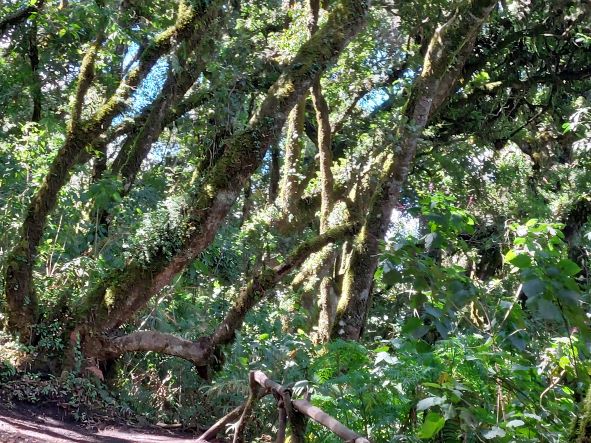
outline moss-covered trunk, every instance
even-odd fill
[[[287,128],[285,149],[280,190],[279,206],[284,213],[294,215],[297,210],[298,193],[302,166],[301,157],[304,145],[304,128],[305,106],[306,98],[304,95],[297,103],[290,113],[287,122]]]
[[[413,86],[404,111],[406,122],[398,131],[398,142],[392,147],[384,166],[382,178],[371,199],[370,208],[363,227],[355,241],[352,255],[344,278],[343,287],[332,336],[358,341],[362,333],[370,304],[373,278],[379,259],[379,243],[384,237],[389,226],[392,212],[399,199],[402,187],[405,182],[415,155],[419,139],[431,115],[437,110],[432,105],[440,106],[449,95],[453,85],[473,47],[477,35],[496,2],[491,0],[477,0],[458,11],[445,23],[435,31],[424,59],[422,73]]]
[[[581,410],[575,419],[572,426],[568,441],[570,443],[591,443],[591,389],[589,389],[586,397],[581,405]]]
[[[161,56],[169,51],[176,42],[186,40],[198,31],[205,32],[204,24],[199,21],[203,11],[181,3],[176,23],[158,35],[154,39],[143,51],[135,68],[122,80],[116,91],[96,113],[86,121],[82,122],[82,110],[85,98],[94,78],[94,64],[105,37],[100,23],[95,42],[87,52],[82,61],[70,115],[70,120],[65,142],[56,155],[42,184],[33,196],[25,213],[25,217],[21,227],[21,237],[13,248],[7,260],[5,279],[5,292],[8,318],[7,327],[10,332],[20,335],[21,342],[30,342],[38,310],[33,285],[32,276],[37,252],[42,239],[47,220],[57,203],[59,193],[68,181],[73,167],[88,160],[90,155],[86,148],[92,147],[98,142],[98,138],[110,125],[114,117],[127,107],[126,102],[134,89],[145,77]],[[209,6],[204,2],[201,6],[205,8]]]

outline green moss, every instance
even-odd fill
[[[591,443],[591,389],[589,389],[586,397],[581,406],[582,410],[578,417],[574,420],[568,441],[571,443]]]
[[[109,310],[114,306],[116,297],[115,295],[115,291],[111,288],[107,288],[105,292],[104,298],[104,302],[105,304]]]

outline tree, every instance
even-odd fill
[[[5,330],[37,352],[37,366],[57,372],[78,367],[108,369],[132,360],[173,357],[176,365],[193,364],[205,378],[243,369],[261,346],[294,359],[279,366],[316,385],[318,403],[325,397],[355,413],[349,419],[386,442],[398,434],[456,439],[510,437],[554,438],[587,387],[587,325],[589,231],[589,5],[584,2],[519,2],[425,0],[413,3],[340,0],[326,2],[226,1],[26,2],[13,0],[0,8],[0,156],[0,252]],[[534,423],[539,410],[523,392],[531,392],[558,418],[545,428]],[[467,355],[484,368],[478,378],[457,362]],[[477,409],[479,404],[494,405],[496,417]],[[332,383],[344,395],[337,401],[328,387]],[[386,380],[406,380],[395,389]],[[536,374],[527,373],[520,367],[536,367]]]

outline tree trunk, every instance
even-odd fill
[[[480,28],[490,13],[496,2],[492,0],[479,0],[455,14],[435,31],[424,59],[422,72],[413,87],[404,111],[407,123],[399,129],[398,141],[393,152],[389,154],[384,166],[384,173],[380,182],[371,199],[369,212],[362,228],[354,244],[353,252],[344,279],[342,294],[337,310],[337,317],[333,330],[333,336],[357,341],[362,334],[369,307],[374,274],[378,264],[379,254],[379,243],[386,234],[394,207],[398,202],[402,187],[408,175],[422,131],[427,124],[429,115],[436,111],[432,106],[435,101],[439,106],[451,91],[453,83],[471,51]]]
[[[586,397],[581,406],[581,410],[574,420],[568,440],[569,443],[591,443],[591,389],[589,389]]]
[[[197,11],[182,4],[175,24],[157,36],[143,51],[136,66],[120,84],[117,90],[92,118],[82,124],[81,115],[85,97],[94,77],[94,63],[104,38],[103,29],[99,29],[97,39],[82,60],[75,93],[66,140],[54,159],[42,184],[33,196],[25,214],[25,218],[21,227],[21,238],[8,256],[5,277],[5,291],[7,302],[8,321],[7,326],[10,332],[19,334],[21,341],[28,343],[31,339],[32,326],[35,322],[37,314],[37,303],[33,288],[32,278],[34,263],[48,217],[56,205],[59,192],[68,181],[72,169],[76,164],[87,161],[91,156],[84,149],[100,141],[98,137],[110,126],[112,119],[126,107],[126,101],[134,89],[148,73],[161,56],[170,50],[175,41],[182,41],[193,35],[196,30],[206,31],[197,25],[202,11]]]

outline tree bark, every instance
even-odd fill
[[[444,24],[437,28],[431,40],[425,57],[421,74],[414,84],[403,114],[407,122],[398,131],[398,141],[384,164],[384,173],[380,182],[371,199],[369,212],[355,243],[349,266],[344,277],[343,288],[337,311],[337,317],[331,336],[352,340],[358,340],[362,333],[368,313],[374,273],[377,268],[379,255],[379,242],[384,238],[390,222],[392,212],[399,199],[402,187],[408,175],[422,131],[428,122],[429,115],[437,110],[433,107],[434,101],[439,107],[451,92],[451,85],[457,76],[455,71],[461,69],[471,51],[478,32],[497,2],[492,0],[475,0],[468,6],[457,12]]]
[[[284,213],[295,215],[296,210],[296,205],[298,198],[298,191],[301,173],[301,157],[304,141],[305,96],[296,105],[288,116],[287,129],[285,150],[281,185],[280,188],[280,207]]]
[[[31,95],[33,108],[31,117],[31,121],[38,122],[41,120],[42,106],[42,100],[41,79],[39,73],[39,65],[38,34],[37,19],[32,20],[28,35],[28,54],[31,70]]]
[[[269,183],[268,204],[273,204],[277,198],[278,194],[280,174],[280,153],[279,148],[274,144],[271,148],[271,160],[269,178]]]
[[[572,425],[570,434],[568,438],[568,443],[591,443],[591,388],[588,392],[586,397],[580,406],[582,410],[578,414]]]

